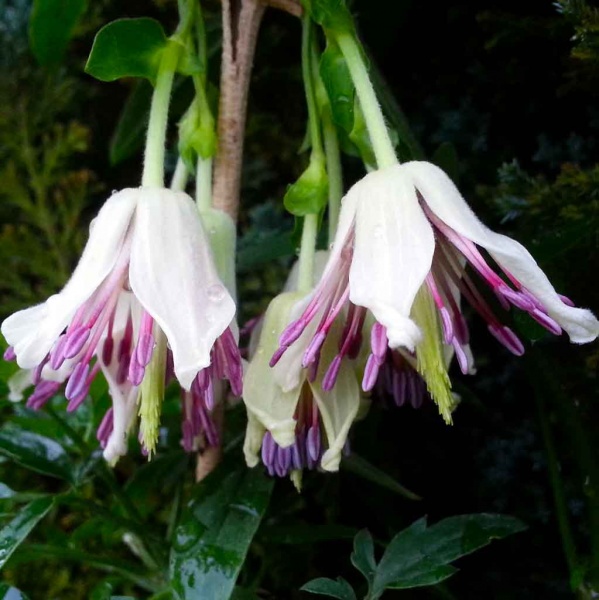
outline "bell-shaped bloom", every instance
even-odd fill
[[[425,162],[410,162],[370,173],[351,188],[343,200],[337,233],[323,276],[311,295],[296,307],[293,321],[281,335],[280,344],[271,361],[273,365],[291,352],[295,358],[277,370],[279,381],[291,384],[298,378],[297,370],[289,367],[300,363],[304,368],[319,363],[321,350],[337,317],[346,320],[337,355],[328,366],[324,379],[327,389],[334,383],[342,358],[356,354],[361,339],[359,333],[367,310],[376,322],[370,341],[371,350],[362,387],[371,386],[387,348],[402,348],[417,354],[422,337],[422,325],[414,313],[416,297],[424,288],[434,304],[445,344],[451,347],[464,373],[473,370],[468,345],[468,329],[459,304],[460,295],[486,320],[491,334],[516,355],[523,354],[524,346],[513,331],[506,326],[479,290],[466,266],[472,269],[506,309],[512,305],[526,312],[556,336],[565,330],[573,343],[589,343],[599,335],[599,322],[589,310],[574,307],[571,301],[557,293],[542,270],[523,246],[509,237],[491,231],[480,222],[447,175],[435,165]],[[489,255],[494,265],[481,252],[481,248]]]
[[[114,404],[110,415],[105,418],[99,437],[111,456],[121,455],[124,432],[129,429],[138,392],[160,336],[165,336],[174,374],[184,390],[191,391],[200,379],[206,389],[205,379],[228,378],[235,393],[240,393],[242,372],[237,344],[231,328],[236,304],[217,274],[209,243],[193,200],[185,193],[153,188],[131,188],[112,194],[90,226],[90,236],[76,269],[64,289],[41,304],[15,313],[3,321],[1,329],[19,366],[34,371],[33,380],[37,385],[29,404],[40,405],[58,390],[61,382],[66,380],[65,395],[69,401],[68,410],[74,410],[86,398],[93,378],[102,369],[109,382]]]
[[[349,365],[344,365],[340,370],[336,387],[329,391],[323,389],[323,371],[316,372],[314,377],[301,376],[293,387],[284,389],[273,376],[269,363],[270,357],[277,346],[280,333],[288,322],[290,310],[301,296],[296,293],[284,293],[272,300],[266,313],[257,347],[245,374],[243,396],[248,412],[248,426],[244,448],[248,466],[256,466],[260,455],[271,476],[299,475],[303,469],[321,468],[327,471],[336,471],[347,442],[348,432],[357,415],[360,404],[360,391],[355,372]],[[327,344],[323,350],[324,355],[331,352]]]

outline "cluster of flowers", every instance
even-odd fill
[[[556,336],[566,331],[574,343],[587,343],[599,336],[599,323],[590,311],[574,307],[571,301],[557,293],[530,254],[518,242],[489,230],[478,220],[445,172],[428,162],[411,162],[371,172],[353,186],[343,199],[337,232],[330,251],[317,254],[314,288],[307,296],[298,292],[292,277],[285,291],[273,300],[255,332],[245,377],[238,347],[234,297],[219,278],[210,246],[194,201],[184,193],[152,188],[126,189],[110,196],[91,226],[89,240],[78,265],[64,289],[39,305],[15,313],[4,321],[1,329],[9,345],[5,357],[29,372],[34,388],[27,405],[37,410],[64,386],[68,410],[75,410],[87,398],[92,381],[101,371],[109,384],[112,403],[97,432],[106,459],[113,463],[127,450],[127,439],[148,388],[177,378],[182,394],[182,443],[186,450],[217,444],[219,433],[213,421],[213,406],[223,395],[223,380],[228,381],[233,395],[243,395],[249,413],[244,451],[250,467],[262,461],[271,475],[296,477],[304,469],[336,470],[347,447],[348,433],[369,394],[389,395],[400,407],[407,402],[416,408],[429,393],[448,422],[454,405],[446,372],[454,356],[463,374],[474,371],[467,324],[460,305],[464,299],[487,323],[489,332],[513,354],[522,355],[525,345],[502,320],[499,310],[521,309]],[[142,432],[140,442],[152,452]]]

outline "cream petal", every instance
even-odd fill
[[[397,164],[392,167],[370,173],[350,189],[346,197],[353,200],[357,206],[354,252],[350,273],[350,300],[356,304],[370,309],[378,321],[385,326],[391,347],[405,347],[412,351],[420,338],[418,329],[409,317],[415,297],[431,267],[434,249],[434,238],[432,229],[421,208],[413,184]]]
[[[113,268],[123,245],[137,202],[139,193],[138,189],[125,189],[111,196],[105,203],[90,227],[90,236],[77,266],[70,279],[61,292],[48,298],[44,303],[15,313],[3,321],[1,330],[9,344],[14,347],[18,364],[23,368],[34,368],[42,361],[51,348],[56,339],[69,323],[79,306],[88,299]]]
[[[262,444],[263,437],[266,430],[258,418],[255,417],[252,412],[248,410],[247,414],[248,420],[243,448],[244,456],[248,467],[254,467],[261,461],[259,456]]]
[[[210,247],[195,204],[187,194],[164,189],[145,189],[138,207],[131,251],[130,284],[133,292],[142,305],[155,320],[165,334],[173,354],[175,373],[182,387],[188,391],[198,371],[210,364],[210,351],[215,341],[230,324],[235,314],[235,303],[218,276]]]
[[[8,400],[12,402],[18,402],[23,400],[25,390],[33,385],[33,371],[29,369],[19,369],[8,379],[7,384],[9,392],[8,396]]]
[[[508,237],[491,231],[477,218],[449,177],[439,168],[427,162],[412,162],[402,165],[402,169],[409,173],[428,206],[437,217],[463,237],[486,249],[496,262],[508,271],[541,302],[550,317],[559,323],[567,332],[574,343],[587,343],[599,337],[599,322],[589,310],[568,306],[560,298],[544,273],[530,254],[521,244]]]
[[[266,429],[270,431],[275,441],[282,447],[289,447],[295,440],[295,423],[294,415],[301,391],[303,381],[296,387],[288,391],[284,391],[272,375],[269,363],[271,357],[278,345],[278,338],[287,321],[290,308],[294,300],[293,296],[286,294],[278,296],[272,300],[267,310],[261,335],[257,350],[248,367],[244,378],[243,399],[249,412]]]
[[[314,383],[310,384],[314,398],[318,406],[322,423],[327,437],[327,449],[321,458],[321,467],[327,471],[337,471],[350,428],[357,416],[360,405],[360,390],[353,367],[346,361],[342,361],[338,377],[334,387],[330,392],[322,391],[322,374],[326,371],[321,368],[321,373]]]

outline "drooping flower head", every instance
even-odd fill
[[[333,390],[325,390],[323,386],[323,370],[317,371],[312,378],[301,372],[291,386],[280,385],[269,366],[269,360],[277,346],[280,334],[288,320],[290,311],[301,295],[297,293],[283,293],[272,300],[265,315],[257,347],[247,369],[244,381],[243,397],[248,411],[248,425],[244,449],[248,466],[255,466],[261,457],[270,474],[280,476],[291,475],[298,486],[302,470],[319,467],[328,471],[337,471],[345,447],[350,427],[357,415],[360,404],[360,390],[354,369],[348,363],[342,366],[338,375],[337,384]],[[330,356],[331,345],[327,343],[323,349],[324,355]]]
[[[574,307],[568,299],[558,294],[536,262],[522,245],[506,236],[492,232],[479,221],[448,176],[439,168],[427,162],[409,162],[372,172],[352,187],[343,200],[338,229],[327,266],[320,281],[311,295],[295,308],[295,317],[280,337],[280,344],[271,361],[281,380],[296,377],[297,366],[308,368],[320,362],[320,352],[337,318],[344,318],[345,327],[338,343],[338,353],[326,367],[324,385],[328,390],[333,386],[342,360],[356,354],[361,338],[359,333],[367,311],[376,321],[370,336],[370,354],[364,375],[363,388],[368,390],[373,385],[388,347],[405,349],[430,365],[441,365],[445,362],[434,344],[424,344],[423,336],[436,329],[424,324],[439,323],[443,341],[455,354],[462,371],[469,372],[472,366],[468,345],[468,327],[459,306],[460,294],[487,321],[489,332],[514,354],[523,354],[524,346],[513,331],[504,324],[464,267],[468,264],[506,309],[513,306],[524,311],[556,336],[565,330],[575,344],[590,342],[599,335],[599,323],[590,311]],[[429,385],[436,380],[423,368],[432,396],[437,396]],[[447,377],[439,367],[438,387],[450,388],[439,380]],[[292,354],[293,358],[280,367],[281,356]],[[493,267],[480,250],[484,249],[497,265]],[[422,357],[425,352],[436,356]]]
[[[38,406],[56,392],[61,382],[66,380],[65,396],[69,402],[68,410],[75,410],[86,397],[93,379],[102,368],[107,375],[115,405],[103,423],[99,436],[107,448],[112,431],[127,429],[118,415],[129,421],[140,391],[158,382],[164,385],[168,356],[172,358],[172,369],[182,388],[198,401],[210,403],[207,379],[227,378],[236,394],[240,392],[242,372],[236,341],[230,328],[235,312],[235,303],[219,278],[196,206],[187,194],[160,188],[129,188],[114,194],[108,199],[91,225],[89,239],[73,275],[62,291],[41,304],[15,313],[3,321],[1,329],[20,367],[34,370],[33,380],[37,385],[29,404]],[[148,450],[152,451],[152,440],[145,439]]]

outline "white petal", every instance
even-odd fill
[[[321,460],[321,467],[327,471],[337,471],[350,428],[356,418],[360,404],[360,390],[354,369],[347,361],[343,361],[334,388],[329,392],[323,391],[321,386],[322,382],[322,375],[326,372],[324,368],[320,369],[319,376],[311,386],[314,398],[317,403],[327,438],[327,448]]]
[[[277,347],[279,335],[287,322],[290,307],[294,298],[287,295],[278,296],[272,300],[265,315],[263,328],[257,350],[248,367],[244,380],[243,398],[248,410],[263,427],[270,431],[275,441],[282,447],[290,446],[295,440],[295,423],[294,415],[301,391],[303,381],[295,388],[288,391],[284,391],[273,376],[269,364],[270,359]]]
[[[599,322],[589,310],[567,306],[560,298],[544,273],[530,254],[522,245],[508,237],[491,231],[477,218],[448,176],[436,166],[425,162],[410,162],[401,166],[413,177],[414,183],[423,196],[428,206],[442,221],[461,235],[487,250],[497,263],[506,269],[521,282],[523,286],[536,296],[546,309],[549,316],[559,323],[568,333],[572,341],[576,343],[590,342],[599,336]]]
[[[210,364],[210,351],[215,341],[231,323],[235,313],[235,303],[219,278],[214,263],[211,250],[195,205],[189,196],[182,192],[145,188],[136,213],[136,222],[131,253],[130,285],[138,300],[156,321],[165,334],[173,354],[175,373],[182,387],[189,390],[198,371]]]
[[[421,208],[410,178],[405,176],[399,165],[368,174],[348,191],[345,202],[352,200],[357,206],[354,253],[350,273],[350,300],[356,304],[370,309],[378,321],[385,326],[391,347],[405,347],[412,351],[420,338],[418,329],[409,316],[416,295],[431,267],[434,248],[434,238],[432,229]]]
[[[61,292],[48,298],[44,303],[18,312],[7,318],[2,324],[1,330],[9,344],[14,347],[18,364],[23,368],[32,368],[38,365],[50,350],[57,337],[66,327],[81,304],[87,300],[113,268],[123,243],[136,205],[139,191],[135,189],[125,189],[113,195],[107,200],[90,227],[90,235],[80,260],[70,279]]]
[[[120,385],[117,381],[117,373],[119,369],[119,362],[113,358],[110,364],[103,363],[101,351],[98,358],[103,374],[108,384],[112,400],[113,416],[113,429],[102,454],[109,464],[114,465],[119,458],[127,453],[127,440],[129,431],[135,419],[137,402],[139,394],[139,388],[131,385],[127,380]],[[118,348],[124,332],[124,328],[114,333],[115,348]]]

